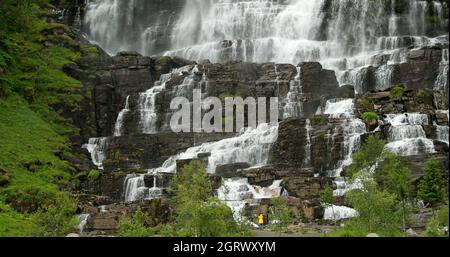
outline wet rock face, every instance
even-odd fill
[[[264,167],[249,169],[237,172],[236,176],[248,178],[248,182],[253,185],[266,186],[271,185],[274,180],[283,180],[282,186],[290,196],[304,200],[310,200],[320,198],[320,193],[326,184],[331,184],[332,178],[324,177],[315,177],[310,169],[303,169],[295,167],[291,167],[280,165],[269,165]]]
[[[146,219],[147,226],[152,227],[159,225],[157,224],[165,223],[171,220],[173,211],[170,200],[165,198],[155,199],[132,203],[117,203],[101,206],[87,204],[81,207],[81,212],[90,214],[85,228],[83,233],[90,235],[112,235],[116,234],[120,220],[125,217],[130,217],[135,213],[138,208],[147,215],[148,219]]]
[[[393,84],[404,84],[407,89],[414,89],[414,90],[427,88],[432,89],[439,73],[439,64],[442,59],[442,49],[436,48],[423,48],[416,50],[411,50],[408,54],[407,58],[407,62],[398,65],[398,71],[395,72],[393,80]]]
[[[166,133],[132,135],[112,138],[109,145],[108,150],[107,157],[103,164],[106,172],[112,172],[121,170],[124,171],[143,172],[147,169],[160,167],[169,157],[175,155],[192,146],[208,142],[218,141],[222,139],[235,136],[235,133],[182,133],[164,132]]]
[[[306,124],[305,119],[299,118],[293,118],[285,120],[280,123],[278,138],[271,151],[270,163],[285,165],[292,167],[312,168],[317,173],[328,171],[334,169],[338,162],[342,158],[341,154],[343,139],[341,126],[338,122],[334,123],[329,121],[327,117],[323,116],[318,116],[312,120],[311,145],[311,159],[309,164],[305,163],[307,135]]]
[[[111,136],[114,131],[114,126],[119,112],[124,108],[127,97],[130,96],[130,104],[132,107],[137,105],[138,95],[150,88],[163,72],[186,65],[191,62],[177,58],[164,60],[144,57],[134,52],[124,52],[120,53],[116,56],[111,57],[101,51],[98,55],[91,57],[83,57],[75,64],[65,65],[64,71],[76,79],[81,81],[85,86],[83,95],[84,95],[83,111],[74,116],[74,120],[77,126],[82,128],[81,134],[85,142],[90,137]],[[130,115],[128,119],[129,126],[125,127],[131,132],[135,132],[136,124],[137,121]]]
[[[125,180],[126,174],[119,172],[113,173],[103,173],[95,180],[84,179],[79,187],[81,191],[90,195],[96,195],[101,197],[101,202],[106,203],[120,202],[123,198],[123,185]]]

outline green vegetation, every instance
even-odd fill
[[[370,124],[376,124],[376,123],[378,120],[378,115],[376,113],[372,112],[365,112],[364,114],[363,112],[363,117],[364,121]]]
[[[151,236],[156,234],[157,230],[146,226],[147,221],[148,217],[139,207],[131,217],[127,217],[120,220],[118,226],[118,236],[125,237],[144,237]]]
[[[400,98],[404,96],[405,90],[405,88],[403,84],[401,84],[394,86],[391,90],[391,92],[392,96],[396,98]]]
[[[334,205],[336,201],[336,200],[333,194],[333,190],[329,184],[327,184],[321,193],[321,201],[325,207],[331,207],[332,211],[333,217],[337,217],[336,216],[334,209]],[[337,225],[337,222],[335,222],[335,225]]]
[[[91,170],[88,175],[89,176],[87,176],[89,180],[93,181],[97,180],[100,176],[101,175],[99,171],[97,170]]]
[[[345,227],[329,235],[332,236],[365,236],[370,233],[375,233],[381,236],[404,236],[405,231],[411,221],[411,215],[413,211],[413,202],[411,198],[411,172],[406,166],[402,158],[393,153],[384,150],[385,141],[380,139],[375,136],[370,136],[365,144],[353,156],[353,163],[348,169],[348,173],[351,178],[351,182],[357,184],[359,188],[349,191],[346,195],[346,199],[359,214],[357,217],[345,223]],[[325,189],[322,198],[326,198],[327,193]]]
[[[445,182],[444,184],[443,172],[436,159],[431,156],[426,163],[423,171],[424,175],[420,182],[419,186],[418,197],[423,200],[427,204],[428,204],[435,210],[436,207],[444,201],[445,192],[444,189]]]
[[[184,166],[180,173],[176,175],[172,183],[172,187],[176,193],[175,199],[176,207],[176,217],[175,226],[178,235],[194,237],[227,236],[244,236],[250,234],[247,228],[234,220],[231,209],[227,206],[221,203],[218,199],[210,197],[212,190],[211,183],[205,170],[204,164],[198,161],[193,161],[188,165]]]
[[[273,198],[271,201],[271,206],[269,210],[269,220],[273,222],[272,226],[274,231],[281,232],[279,233],[286,232],[288,227],[293,221],[294,215],[290,208],[286,205],[286,197],[276,197],[278,198]]]
[[[378,172],[375,173],[375,178],[380,188],[396,196],[399,203],[401,213],[402,217],[402,225],[403,231],[406,231],[406,222],[408,217],[411,212],[410,195],[410,182],[411,172],[406,166],[401,159],[394,154],[389,152],[384,154],[384,158],[380,165]]]
[[[30,236],[35,235],[58,236],[77,229],[73,226],[76,203],[63,189],[70,183],[73,169],[70,164],[56,156],[60,154],[71,155],[67,135],[79,133],[70,121],[62,117],[55,106],[63,106],[73,110],[78,108],[81,97],[78,93],[81,83],[66,75],[62,70],[63,65],[74,62],[80,55],[74,46],[74,41],[65,34],[69,28],[61,24],[47,23],[41,17],[48,14],[44,7],[49,2],[41,0],[17,1],[4,0],[0,6],[0,14],[3,19],[0,26],[0,170],[8,172],[2,175],[0,191],[0,236]]]

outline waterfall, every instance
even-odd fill
[[[252,167],[262,166],[267,164],[271,145],[275,142],[278,136],[278,125],[261,124],[256,128],[249,128],[237,137],[230,138],[215,142],[205,143],[199,146],[192,147],[177,155],[168,158],[161,167],[149,170],[150,174],[167,173],[176,173],[176,161],[186,159],[195,159],[199,153],[211,153],[208,159],[207,170],[210,173],[214,173],[217,166],[225,164],[230,164],[242,162],[249,163]],[[125,181],[125,197],[126,201],[134,201],[140,199],[147,198],[149,193],[149,189],[145,187],[144,179],[144,175],[135,175],[131,174]]]
[[[310,119],[306,119],[305,130],[306,128],[306,137],[305,152],[305,156],[303,164],[306,167],[310,166],[311,162],[311,136],[313,128],[311,125],[311,123]]]
[[[152,170],[152,172],[168,172],[172,173],[176,171],[176,161],[179,160],[196,158],[199,153],[209,153],[211,154],[208,160],[207,171],[210,173],[214,173],[217,166],[227,164],[246,162],[255,167],[265,165],[267,162],[269,155],[270,145],[276,141],[278,134],[278,125],[261,124],[256,128],[247,128],[245,132],[236,137],[225,139],[215,142],[205,143],[199,146],[192,147],[181,153],[166,160],[161,167]]]
[[[325,208],[323,220],[331,220],[335,221],[340,220],[353,218],[358,216],[358,212],[355,210],[351,208],[344,206],[338,206],[334,205],[332,206],[328,206]]]
[[[408,113],[404,114],[390,114],[386,115],[385,122],[392,125],[389,129],[389,142],[385,147],[386,149],[395,153],[408,156],[426,153],[432,153],[435,151],[433,141],[427,138],[422,125],[428,125],[429,123],[428,117],[426,114],[412,113]]]
[[[85,229],[87,225],[88,221],[90,217],[90,214],[82,214],[78,215],[79,224],[78,226],[80,234],[81,235],[83,235]]]
[[[285,119],[291,117],[302,117],[303,115],[303,95],[301,81],[300,76],[301,78],[301,68],[299,65],[297,68],[297,74],[294,79],[295,80],[290,81],[290,89],[286,97],[284,109],[283,116]]]
[[[114,136],[117,137],[121,136],[123,131],[123,122],[126,114],[130,111],[129,106],[129,97],[131,96],[127,96],[125,106],[123,110],[118,114],[118,117],[115,126]]]
[[[84,21],[85,29],[89,39],[100,44],[104,49],[113,54],[123,50],[134,50],[146,55],[164,54],[170,56],[178,56],[192,60],[208,59],[212,62],[220,62],[228,60],[239,60],[251,62],[269,62],[297,64],[306,61],[318,61],[327,69],[335,70],[342,85],[350,82],[357,89],[362,86],[355,79],[362,76],[357,74],[368,66],[381,67],[376,74],[378,89],[385,89],[391,87],[392,77],[392,64],[405,62],[409,46],[415,47],[438,44],[440,40],[427,38],[430,28],[442,34],[446,34],[448,18],[444,11],[448,4],[437,1],[414,1],[402,6],[395,0],[390,1],[382,0],[294,0],[284,1],[262,0],[187,0],[182,8],[165,4],[158,6],[150,1],[140,0],[127,1],[113,0],[95,0],[88,3]],[[446,81],[445,65],[436,86],[443,86]],[[379,63],[380,57],[389,56],[389,63]],[[448,39],[443,38],[443,45],[448,45]]]
[[[106,136],[101,138],[90,138],[88,142],[88,144],[83,145],[83,148],[88,150],[88,151],[91,155],[91,159],[95,166],[96,165],[99,169],[103,169],[103,161],[105,160],[106,156],[106,152],[108,148],[109,140]]]
[[[355,106],[354,99],[332,99],[327,101],[324,113],[331,118],[340,120],[340,125],[343,137],[343,142],[341,146],[341,160],[337,163],[336,167],[328,172],[330,176],[335,178],[334,184],[336,185],[336,190],[332,193],[336,196],[341,196],[354,187],[354,185],[350,185],[345,182],[341,176],[344,167],[351,165],[352,161],[352,156],[355,151],[357,151],[361,144],[361,135],[367,132],[366,124],[361,120],[355,117]],[[333,135],[328,135],[328,138],[332,141],[329,143],[333,148],[335,144],[334,139],[337,135],[339,131],[337,126]]]
[[[242,220],[242,213],[244,209],[246,204],[256,204],[261,199],[269,199],[281,196],[282,192],[281,184],[283,180],[276,180],[268,187],[263,187],[250,185],[247,178],[232,178],[228,179],[222,179],[222,184],[218,191],[218,198],[225,203],[232,209],[235,220]]]
[[[436,125],[436,136],[438,141],[445,142],[448,146],[449,144],[449,126],[444,126]]]
[[[145,92],[139,94],[139,98],[138,102],[140,117],[140,125],[142,133],[147,134],[152,134],[157,133],[159,129],[158,120],[159,118],[157,104],[157,96],[162,92],[166,90],[166,83],[175,75],[181,75],[185,72],[191,71],[191,75],[185,79],[182,85],[175,87],[176,88],[182,88],[184,84],[189,83],[186,81],[191,79],[195,71],[191,66],[186,66],[181,68],[175,69],[170,73],[161,75],[160,80],[156,82],[153,87],[149,89]],[[187,93],[183,96],[189,95]]]
[[[325,109],[324,114],[328,115],[332,118],[337,119],[349,118],[353,117],[353,113],[355,108],[353,99],[343,99],[345,100],[337,99],[327,100]]]
[[[440,63],[439,72],[438,76],[435,82],[434,89],[436,90],[440,90],[447,91],[448,89],[448,83],[449,63],[449,49],[442,49],[442,58]]]

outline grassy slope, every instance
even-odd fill
[[[57,157],[56,152],[69,152],[67,135],[78,133],[69,121],[63,118],[54,110],[50,106],[62,104],[71,108],[78,108],[78,103],[81,98],[76,91],[81,87],[81,83],[67,76],[62,70],[63,65],[74,61],[81,55],[66,43],[71,40],[66,37],[51,35],[52,42],[60,40],[62,44],[54,44],[54,46],[44,46],[43,41],[48,41],[50,36],[42,34],[43,29],[57,26],[64,30],[64,26],[60,24],[46,23],[34,16],[31,20],[30,29],[24,32],[9,31],[0,35],[0,66],[5,72],[0,78],[0,172],[9,179],[9,184],[0,188],[0,236],[30,236],[43,234],[44,228],[37,219],[36,210],[50,206],[62,195],[69,195],[61,189],[71,180],[71,166]]]

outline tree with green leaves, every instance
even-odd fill
[[[385,190],[392,194],[396,195],[398,202],[399,200],[400,209],[402,217],[402,225],[403,231],[406,231],[406,222],[411,211],[410,204],[409,204],[411,188],[410,184],[411,172],[409,168],[404,164],[403,160],[394,153],[388,152],[383,153],[383,160],[379,164],[379,166],[375,174],[375,178],[380,189],[381,190]]]
[[[282,197],[278,197],[271,199],[271,205],[269,211],[269,220],[272,221],[272,225],[275,231],[278,231],[280,234],[287,229],[287,228],[293,221],[293,216],[294,216],[291,210],[287,205],[286,202],[286,197],[284,196],[280,196]]]
[[[445,192],[444,185],[443,171],[438,162],[434,157],[430,157],[426,162],[423,169],[424,175],[420,181],[419,186],[418,197],[423,200],[426,204],[430,205],[434,212],[436,207],[444,201]]]
[[[352,163],[347,169],[347,176],[352,178],[354,174],[363,171],[368,171],[382,159],[382,156],[386,142],[378,137],[373,135],[372,135],[368,137],[367,141],[357,152],[353,154],[352,159]]]
[[[377,186],[377,184],[371,172],[361,172],[355,175],[354,181],[359,185],[359,189],[354,189],[348,192],[346,196],[347,199],[353,207],[358,212],[358,216],[354,221],[355,227],[367,232],[385,232],[390,233],[398,231],[398,225],[399,221],[398,217],[395,213],[396,201],[396,196],[393,194],[386,191],[380,191]]]
[[[178,231],[178,235],[184,236],[201,237],[224,236],[245,236],[250,234],[250,231],[246,229],[235,221],[231,209],[216,198],[211,197],[212,188],[211,183],[206,172],[205,165],[199,161],[193,161],[189,164],[184,166],[180,172],[174,177],[171,186],[175,193],[176,224],[175,225]]]

